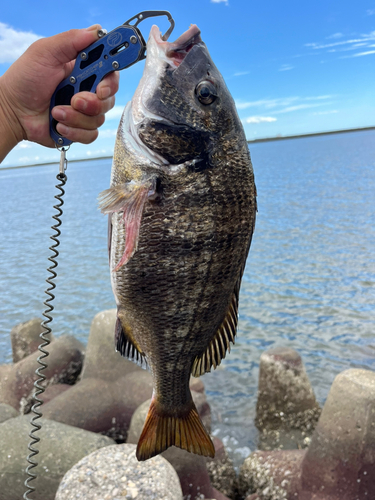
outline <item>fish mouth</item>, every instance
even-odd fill
[[[183,61],[193,47],[202,41],[199,28],[194,24],[192,24],[187,31],[182,34],[176,41],[172,42],[165,41],[162,39],[162,35],[158,27],[155,24],[151,29],[150,36],[156,44],[160,52],[172,67],[177,68]]]

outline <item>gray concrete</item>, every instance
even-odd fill
[[[143,371],[136,364],[122,357],[119,353],[115,351],[115,343],[114,339],[115,333],[116,311],[115,308],[98,313],[92,321],[81,378],[99,378],[103,380],[114,381],[133,371]]]
[[[44,405],[43,409],[44,417],[95,432],[101,432],[117,440],[125,441],[132,416],[141,403],[150,398],[152,393],[152,378],[149,372],[143,370],[139,372],[132,372],[114,381],[109,381],[96,378],[85,378]]]
[[[35,371],[39,365],[37,362],[40,352],[36,351],[13,365],[4,365],[0,367],[0,403],[5,403],[11,405],[18,411],[23,407],[23,400],[29,400],[34,392]],[[73,383],[77,377],[81,369],[82,365],[84,348],[83,344],[72,336],[64,335],[53,341],[46,349],[50,353],[46,359],[48,366],[43,372],[46,378],[45,384],[47,385],[61,382],[64,383]]]
[[[143,500],[182,500],[182,492],[178,477],[172,466],[160,456],[154,457],[144,462],[138,462],[135,455],[136,446],[131,444],[121,444],[123,445],[110,446],[95,452],[79,461],[64,477],[57,492],[55,500],[116,500],[121,498]]]
[[[16,418],[19,414],[12,406],[2,403],[0,403],[0,423],[2,423],[11,418]]]
[[[301,358],[299,354],[293,349],[284,347],[277,347],[261,353],[260,364],[256,416],[255,423],[260,432],[258,448],[266,450],[281,448],[286,449],[299,449],[308,446],[310,437],[315,427],[321,411],[316,399]]]
[[[257,451],[252,453],[244,462],[240,470],[238,481],[238,489],[239,493],[242,498],[252,495],[250,499],[269,500],[290,500],[295,498],[301,500],[297,493],[299,482],[301,465],[305,451],[299,450],[274,450],[269,452],[263,451]]]
[[[65,473],[84,456],[99,448],[113,444],[113,439],[42,418],[42,429],[35,434],[42,440],[35,447],[41,451],[35,459],[39,464],[35,471],[38,477],[31,483],[37,490],[29,497],[35,500],[54,500],[58,486]],[[29,434],[31,428],[29,414],[8,420],[0,425],[0,500],[20,500],[25,490],[24,483],[26,478],[25,471],[27,465],[26,457],[29,453],[27,446],[30,441]]]
[[[226,451],[223,443],[218,437],[211,437],[215,447],[215,459],[206,458],[206,465],[208,473],[212,486],[222,494],[230,498],[235,498],[235,492],[237,484],[237,476],[233,464]]]
[[[37,350],[39,345],[44,341],[39,337],[40,333],[45,332],[45,328],[41,326],[42,320],[39,318],[34,318],[26,322],[18,324],[10,332],[13,357],[13,362],[16,363],[28,356]],[[55,340],[52,333],[48,335],[50,341]]]
[[[328,396],[321,416],[302,465],[302,489],[317,493],[322,492],[326,495],[332,495],[341,500],[360,500],[375,497],[375,372],[367,370],[351,369],[339,374],[335,379]]]

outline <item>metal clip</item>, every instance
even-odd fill
[[[67,168],[68,161],[66,157],[66,151],[69,149],[69,145],[68,147],[56,148],[61,152],[59,168],[59,172],[60,176],[64,176],[65,178],[65,172]]]
[[[128,25],[132,26],[137,27],[139,23],[148,18],[153,17],[157,17],[165,15],[170,23],[170,27],[162,37],[163,41],[167,41],[174,28],[175,23],[171,15],[168,11],[143,11],[134,16],[124,23],[124,25]],[[129,24],[136,19],[137,21],[133,24]]]

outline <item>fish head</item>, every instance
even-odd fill
[[[234,102],[220,73],[213,62],[207,48],[200,35],[200,31],[196,25],[191,25],[189,29],[174,42],[163,41],[158,26],[152,27],[147,46],[147,55],[143,76],[133,97],[131,106],[132,110],[133,132],[154,157],[158,157],[164,164],[178,164],[205,156],[221,141],[229,145],[234,138],[237,145],[239,137],[245,140],[242,126],[237,114]]]

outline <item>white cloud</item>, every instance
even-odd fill
[[[250,71],[245,71],[241,72],[237,72],[233,74],[235,75],[232,75],[236,77],[245,75],[250,74]]]
[[[314,115],[322,115],[335,114],[339,112],[338,110],[332,110],[328,111],[323,111],[311,113]]]
[[[243,122],[241,123],[247,124],[256,123],[256,124],[265,122],[270,123],[268,122],[273,122],[277,121],[277,118],[271,117],[255,116],[251,116],[241,120]]]
[[[20,157],[18,160],[19,163],[30,163],[32,159],[33,158],[26,156],[22,156],[24,157]]]
[[[342,38],[344,35],[341,33],[336,33],[331,35],[325,38],[329,39],[335,39]]]
[[[299,99],[298,97],[289,97],[291,98],[269,99],[264,99],[255,101],[245,102],[240,101],[236,101],[236,105],[237,109],[241,110],[242,109],[246,109],[250,107],[263,107],[267,109],[271,109],[279,106],[283,106],[288,105],[292,102]]]
[[[8,25],[0,22],[0,63],[12,63],[35,41],[43,37],[31,32],[17,31]]]
[[[371,50],[373,51],[367,51],[355,54],[351,56],[347,56],[350,57],[357,57],[373,54],[375,53],[375,50]]]
[[[105,155],[112,155],[114,151],[110,151],[105,149],[97,149],[95,150],[88,150],[86,151],[86,155],[90,157],[99,157]]]
[[[366,12],[366,13],[368,16],[375,15],[375,9],[368,9]]]
[[[115,105],[112,109],[105,114],[106,121],[114,119],[120,119],[123,113],[125,106],[117,105]]]
[[[303,98],[303,99],[308,101],[315,100],[323,100],[330,99],[335,96],[329,95],[322,95],[320,96],[316,96]]]
[[[99,134],[100,138],[111,138],[116,136],[117,130],[118,129],[103,129],[105,130],[99,129]]]
[[[312,103],[310,104],[299,104],[294,106],[290,106],[280,110],[274,111],[274,114],[289,113],[289,112],[300,111],[298,110],[313,108],[325,105],[328,103]]]
[[[31,143],[27,141],[21,141],[16,147],[15,149],[26,149],[31,148],[33,147]]]
[[[331,43],[311,43],[305,44],[306,47],[310,47],[314,50],[327,49],[332,49],[333,47],[338,48],[336,50],[349,50],[344,46],[356,46],[356,44],[360,44],[365,45],[370,42],[375,40],[375,31],[369,32],[371,33],[361,35],[360,38],[351,39],[347,40],[339,41]]]
[[[228,0],[211,0],[211,3],[225,3],[225,5],[229,5],[229,4]]]
[[[305,97],[293,96],[284,98],[272,99],[265,99],[254,101],[245,102],[241,101],[235,101],[238,110],[246,109],[252,107],[259,107],[267,109],[274,109],[280,107],[288,107],[292,105],[307,101],[322,101],[330,99],[334,96],[330,95],[320,95],[318,96],[311,96]]]
[[[286,71],[290,70],[294,68],[295,67],[289,64],[283,64],[279,69],[279,71]]]

